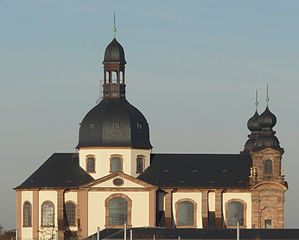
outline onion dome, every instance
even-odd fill
[[[248,120],[247,125],[248,129],[252,132],[254,131],[258,131],[262,129],[261,128],[258,122],[258,120],[260,116],[257,111],[256,111],[254,115]]]
[[[79,135],[79,142],[77,148],[86,147],[128,147],[148,149],[152,148],[149,137],[149,129],[147,121],[141,112],[133,106],[124,98],[104,98],[100,103],[87,113],[80,126]]]
[[[256,150],[265,148],[270,147],[278,150],[283,149],[280,146],[279,140],[278,139],[274,134],[270,133],[271,134],[264,134],[260,136],[256,139],[255,146],[255,148]]]
[[[114,38],[106,48],[104,58],[103,64],[108,63],[117,63],[126,64],[125,55],[124,50],[120,43]]]
[[[276,116],[269,110],[268,105],[265,110],[260,116],[258,119],[258,123],[262,129],[272,129],[275,125],[277,121]]]

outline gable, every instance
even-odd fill
[[[109,175],[102,178],[100,178],[90,183],[83,186],[85,188],[95,189],[98,188],[137,188],[141,189],[140,188],[146,189],[151,188],[156,188],[156,187],[150,184],[123,173],[121,172],[116,172],[118,173],[113,173]]]

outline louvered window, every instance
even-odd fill
[[[116,198],[112,198],[109,202],[109,225],[122,225],[125,223],[127,223],[128,215],[128,203],[126,199],[119,197],[114,197]]]
[[[65,205],[66,215],[67,222],[69,226],[73,226],[77,224],[74,222],[76,222],[75,218],[76,216],[75,212],[76,208],[75,204],[71,202],[67,202]]]
[[[233,201],[228,204],[227,214],[228,213],[227,225],[230,226],[237,226],[237,224],[238,222],[240,226],[243,226],[244,224],[244,204],[238,201]]]
[[[136,164],[137,164],[136,169],[137,167],[136,172],[139,173],[143,172],[144,168],[144,160],[142,156],[138,156],[136,160],[137,161]]]
[[[266,159],[268,160],[265,160],[264,165],[264,174],[272,174],[272,161],[270,159]]]
[[[178,225],[181,226],[194,226],[194,205],[192,202],[188,201],[183,201],[178,204]]]
[[[26,226],[31,226],[31,210],[32,212],[31,204],[29,202],[25,202],[23,206],[23,225]]]

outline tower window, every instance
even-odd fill
[[[31,203],[27,201],[26,201],[23,206],[23,225],[24,227],[28,227],[31,226],[31,214],[32,210]]]
[[[112,74],[112,83],[117,83],[118,81],[117,82],[118,73],[115,71],[113,71]]]
[[[113,124],[112,128],[115,129],[119,129],[120,127],[120,122],[113,122]]]
[[[54,204],[52,202],[48,201],[47,201],[42,204],[41,214],[42,212],[42,226],[54,226]]]
[[[270,159],[266,159],[268,160],[265,160],[264,165],[264,174],[272,174],[272,161]]]
[[[86,163],[86,171],[92,173],[96,172],[95,171],[95,158],[92,154],[92,156],[87,156]]]
[[[110,161],[110,172],[114,172],[123,171],[123,168],[122,164],[123,166],[122,161],[123,163],[121,156],[111,156]]]
[[[136,173],[140,173],[144,171],[144,160],[145,162],[144,156],[137,156],[136,163]]]
[[[265,225],[265,229],[272,229],[272,220],[270,219],[265,219],[264,223]]]
[[[137,122],[137,130],[142,130],[143,128],[143,124],[141,122]]]
[[[76,225],[75,221],[76,217],[76,206],[73,202],[69,201],[65,204],[66,217],[68,225],[69,226],[74,226]]]

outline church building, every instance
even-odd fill
[[[78,144],[74,153],[54,153],[29,177],[20,185],[15,188],[17,201],[16,207],[18,239],[54,239],[85,238],[96,233],[98,229],[123,228],[124,224],[128,227],[163,227],[167,229],[182,228],[217,229],[236,228],[239,223],[240,228],[252,229],[265,228],[284,228],[284,193],[288,187],[282,172],[281,162],[284,151],[281,147],[273,129],[276,123],[276,118],[267,105],[266,109],[259,115],[257,111],[248,121],[247,126],[250,132],[248,139],[240,153],[230,154],[161,154],[151,152],[150,131],[148,123],[143,114],[126,99],[125,51],[115,37],[106,48],[103,61],[104,69],[103,99],[85,115],[80,125]]]

